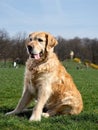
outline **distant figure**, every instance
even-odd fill
[[[74,55],[74,52],[72,50],[70,53],[70,59],[73,59]]]
[[[14,60],[14,64],[13,65],[15,69],[17,66],[17,64]]]

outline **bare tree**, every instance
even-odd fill
[[[14,43],[12,45],[12,49],[11,53],[14,54],[10,57],[13,59],[14,62],[17,58],[20,59],[20,63],[25,63],[25,62],[27,58],[26,47],[25,48],[26,34],[25,33],[21,34],[23,33],[18,33],[14,39],[13,38],[11,42]]]
[[[4,61],[4,65],[6,65],[6,62],[9,57],[10,47],[10,43],[8,33],[4,30],[0,30],[0,59]]]

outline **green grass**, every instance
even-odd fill
[[[80,69],[76,69],[77,67],[77,63],[75,63],[67,61],[68,62],[64,62],[64,66],[65,64],[67,67],[68,72],[71,74],[76,84],[82,95],[84,104],[84,109],[82,113],[76,116],[58,116],[47,118],[49,119],[42,118],[41,122],[29,122],[28,120],[31,114],[31,112],[16,116],[5,116],[5,113],[15,108],[20,97],[22,92],[23,81],[24,69],[23,67],[17,69],[11,68],[0,68],[0,130],[98,130],[98,70],[95,70],[90,68],[86,69],[82,64],[80,67]],[[31,103],[30,107],[32,105]]]

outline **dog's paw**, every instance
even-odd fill
[[[41,121],[41,116],[38,116],[32,115],[29,120],[30,122],[33,121]]]
[[[15,115],[17,113],[14,111],[10,111],[12,112],[8,112],[4,115],[8,116],[6,115]]]
[[[43,117],[48,118],[49,117],[49,113],[44,113],[43,111],[42,115]]]

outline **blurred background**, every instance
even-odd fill
[[[73,51],[74,53],[74,57],[80,58],[83,62],[86,61],[92,62],[98,65],[98,19],[97,15],[98,9],[98,1],[96,0],[28,0],[30,1],[22,0],[16,0],[18,1],[12,0],[0,0],[0,61],[4,65],[6,65],[6,62],[9,61],[13,63],[15,61],[18,63],[25,64],[25,62],[28,56],[27,55],[25,45],[25,40],[29,33],[36,31],[44,31],[49,32],[54,35],[57,39],[59,44],[55,47],[55,51],[61,61],[71,58],[70,57],[70,52]]]

